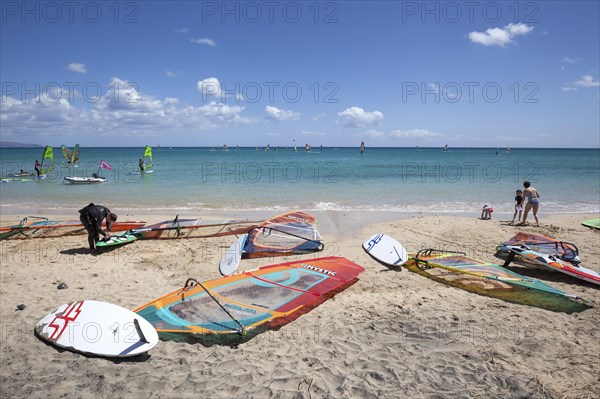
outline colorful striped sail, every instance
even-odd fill
[[[70,160],[70,164],[73,165],[74,165],[78,162],[79,158],[79,144],[76,144],[71,154]]]
[[[556,271],[572,276],[585,281],[600,285],[600,273],[591,269],[585,268],[580,264],[579,251],[577,247],[573,244],[557,240],[540,234],[520,232],[506,242],[498,246],[496,256],[506,260],[505,267],[513,260],[515,255],[519,255],[519,260],[528,266],[539,267],[549,270]]]
[[[534,278],[523,276],[492,263],[469,258],[464,253],[448,251],[438,251],[431,249],[426,249],[414,254],[406,265],[411,270],[440,282],[483,295],[495,297],[510,302],[534,306],[557,312],[573,313],[587,309],[587,305],[573,299],[581,299],[576,295],[570,294],[546,284]]]
[[[62,146],[61,144],[61,150],[62,154],[65,159],[68,166],[73,166],[76,164],[79,159],[79,144],[76,144],[76,145],[73,150],[67,147],[63,144]]]
[[[71,159],[72,151],[67,147],[63,144],[62,146],[61,144],[61,149],[63,156],[67,162],[70,162]]]
[[[74,235],[87,233],[80,220],[49,220],[43,217],[29,216],[21,221],[18,225],[6,226],[0,227],[0,240],[11,237],[16,239],[25,238],[39,238]],[[128,231],[133,229],[142,227],[145,223],[144,221],[119,221],[111,224],[111,232],[119,232]],[[103,222],[102,226],[105,226],[105,222]]]
[[[204,221],[200,218],[192,219],[182,219],[177,216],[172,220],[168,220],[132,230],[131,233],[139,236],[143,239],[167,239],[190,238],[204,238],[225,236],[239,234],[243,234],[262,223],[262,220],[236,220],[214,221]]]
[[[304,260],[269,266],[201,283],[190,278],[184,287],[140,307],[134,311],[151,323],[159,333],[228,334],[243,334],[260,326],[265,328],[278,327],[293,320],[354,283],[365,268],[341,257],[327,257],[310,260]]]
[[[320,235],[316,228],[316,217],[300,211],[295,211],[276,216],[266,221],[259,226],[249,231],[247,240],[243,250],[243,256],[249,258],[278,255],[284,255],[298,253],[305,253],[323,250],[324,246]]]

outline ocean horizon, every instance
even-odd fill
[[[357,147],[313,147],[309,154],[299,145],[295,153],[292,146],[284,147],[231,147],[226,151],[221,147],[154,147],[153,151],[154,173],[138,176],[138,159],[143,156],[144,147],[81,147],[78,168],[69,168],[60,164],[65,162],[59,147],[54,149],[55,167],[43,181],[32,178],[11,179],[10,175],[21,170],[32,171],[35,160],[41,160],[43,147],[0,148],[1,178],[8,178],[1,186],[1,209],[5,212],[12,210],[42,209],[71,211],[92,201],[133,212],[175,211],[192,214],[207,210],[242,211],[287,209],[322,210],[463,213],[478,213],[485,203],[499,212],[512,213],[515,191],[522,188],[522,182],[527,179],[541,192],[541,213],[600,213],[600,149],[558,149],[450,147],[446,153],[439,147],[368,147],[362,156]],[[98,172],[108,180],[104,183],[89,185],[70,185],[63,182],[65,176],[89,176]],[[100,160],[111,165],[111,170],[99,169]]]

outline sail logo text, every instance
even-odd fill
[[[304,268],[315,271],[320,273],[329,275],[334,276],[336,276],[336,272],[335,272],[317,267],[313,266],[309,264],[302,263],[301,266]]]

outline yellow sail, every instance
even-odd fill
[[[143,157],[144,157],[144,170],[154,167],[153,166],[152,150],[150,146],[146,146],[145,149]]]
[[[45,174],[48,172],[52,171],[54,168],[54,164],[53,151],[52,147],[46,145],[43,155],[41,164],[40,171],[41,174]]]

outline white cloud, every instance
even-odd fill
[[[326,115],[325,113],[319,113],[321,114],[313,115],[311,119],[311,120],[315,122],[317,122],[323,119]]]
[[[561,58],[560,63],[563,64],[560,68],[561,70],[565,70],[566,68],[565,64],[573,64],[580,60],[577,58],[572,58],[565,56]]]
[[[325,133],[323,132],[313,131],[309,131],[303,130],[302,133],[303,135],[308,136],[325,136]]]
[[[346,120],[345,126],[350,127],[363,127],[375,125],[378,125],[383,118],[383,114],[379,111],[367,112],[359,107],[351,107],[337,114],[342,117]]]
[[[510,23],[503,28],[492,28],[488,29],[484,32],[480,32],[474,31],[469,33],[468,36],[471,41],[486,46],[495,46],[504,47],[509,44],[515,43],[513,39],[518,36],[526,35],[535,28],[522,23],[514,24]]]
[[[390,136],[396,138],[431,138],[444,136],[441,134],[432,132],[426,129],[411,129],[409,130],[395,130],[390,133]]]
[[[577,62],[580,59],[576,58],[574,58],[566,57],[566,56],[562,58],[560,62],[563,63],[573,64]]]
[[[270,106],[266,106],[265,109],[268,119],[279,121],[294,120],[298,120],[302,114],[296,112],[280,109],[276,107]]]
[[[197,88],[204,96],[211,97],[221,97],[223,94],[221,89],[221,85],[218,79],[214,77],[210,77],[197,82]]]
[[[217,44],[216,43],[213,39],[207,38],[197,38],[195,39],[190,39],[190,42],[197,44],[206,45],[213,47],[216,47]]]
[[[593,80],[593,76],[589,75],[583,75],[580,80],[573,82],[574,85],[580,87],[600,87],[600,83],[599,81],[595,81]]]
[[[85,64],[79,63],[70,63],[67,68],[71,71],[82,74],[86,74],[87,72],[87,68]]]
[[[178,71],[166,70],[164,75],[170,78],[175,78],[181,75],[182,75],[182,71],[176,70]]]
[[[55,93],[41,95],[33,99],[23,101],[6,95],[1,98],[0,117],[2,121],[3,134],[12,135],[33,134],[31,135],[68,134],[107,136],[161,134],[168,129],[173,130],[194,132],[230,126],[247,125],[255,122],[259,119],[243,116],[244,107],[212,102],[203,106],[195,106],[184,104],[177,98],[169,97],[162,99],[140,92],[135,83],[114,77],[103,94],[95,99],[87,99],[86,107],[78,107],[68,101],[69,96],[58,89]]]
[[[370,138],[380,138],[385,136],[385,134],[384,132],[372,129],[365,131],[365,135]]]
[[[584,87],[582,88],[591,87],[600,87],[600,81],[594,81],[593,75],[583,75],[580,80],[575,81],[571,83],[567,83],[563,85],[562,90],[566,92],[573,91],[577,91],[577,87]]]

